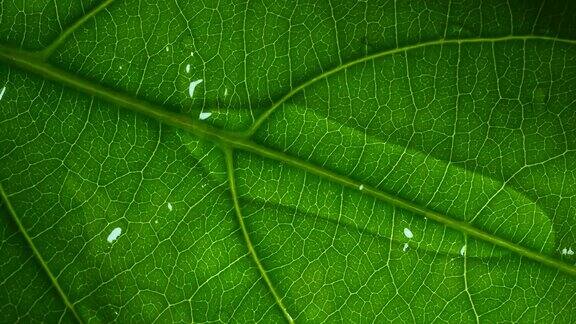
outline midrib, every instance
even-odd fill
[[[237,149],[253,153],[263,157],[275,160],[300,169],[323,178],[357,190],[362,185],[362,192],[374,198],[423,216],[478,239],[500,246],[523,256],[572,275],[576,276],[576,267],[565,263],[549,256],[531,250],[525,247],[481,230],[467,223],[452,218],[391,194],[285,153],[271,149],[256,143],[249,139],[250,131],[246,133],[236,133],[219,129],[184,115],[167,111],[154,104],[106,87],[55,67],[42,61],[39,56],[29,52],[0,45],[0,60],[27,71],[31,72],[79,91],[102,99],[106,101],[153,118],[161,122],[187,131],[199,137],[213,142],[227,149]],[[448,43],[468,43],[491,42],[514,40],[525,40],[530,37],[540,39],[576,44],[574,40],[562,40],[548,37],[516,36],[508,36],[494,39],[481,38],[465,40],[439,40],[381,52],[346,63],[311,79],[288,93],[277,102],[258,119],[254,126],[259,126],[276,108],[300,91],[318,81],[356,64],[388,55],[417,48]]]

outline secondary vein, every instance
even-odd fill
[[[271,115],[284,103],[295,95],[299,93],[306,88],[319,81],[327,78],[332,75],[358,64],[399,53],[432,46],[455,44],[480,43],[491,43],[520,40],[524,41],[529,40],[552,41],[576,45],[576,40],[567,39],[545,36],[530,35],[518,36],[511,35],[502,37],[486,38],[445,39],[441,39],[399,47],[379,52],[347,62],[320,74],[301,84],[286,94],[277,101],[269,108],[261,114],[245,133],[245,136],[249,136],[255,133],[265,121]]]
[[[97,14],[108,7],[114,0],[105,0],[95,7],[88,12],[70,26],[64,30],[62,32],[52,43],[42,50],[36,53],[40,58],[44,60],[51,56],[53,52],[67,40],[72,34],[75,31],[83,25],[89,20]]]
[[[35,257],[49,278],[53,286],[54,287],[66,306],[72,313],[78,323],[83,323],[81,318],[59,284],[55,276],[54,276],[37,248],[19,218],[9,199],[9,198],[2,185],[0,183],[0,195],[2,199],[5,203],[12,218],[28,245],[31,249]]]
[[[244,240],[250,254],[269,290],[272,294],[278,306],[281,310],[288,323],[294,323],[293,319],[288,312],[280,296],[277,292],[265,269],[261,263],[256,251],[253,245],[248,231],[244,221],[238,199],[237,189],[235,182],[235,169],[233,163],[233,154],[231,149],[225,149],[225,153],[228,177],[231,194],[235,211],[239,225],[243,235]]]

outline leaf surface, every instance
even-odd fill
[[[2,197],[0,251],[0,321],[5,322],[252,322],[349,322],[388,321],[419,322],[445,321],[456,322],[574,322],[576,294],[576,201],[576,23],[574,2],[498,1],[436,3],[392,1],[256,2],[109,1],[3,2],[0,7],[0,181]]]

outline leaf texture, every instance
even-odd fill
[[[0,4],[0,189],[2,195],[0,243],[0,322],[440,322],[575,322],[576,296],[576,23],[573,1],[296,1],[91,1],[5,1]]]

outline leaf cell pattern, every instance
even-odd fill
[[[322,1],[87,1],[5,1],[0,4],[0,192],[2,196],[0,244],[0,322],[381,322],[574,322],[576,295],[576,132],[576,22],[574,1]]]

